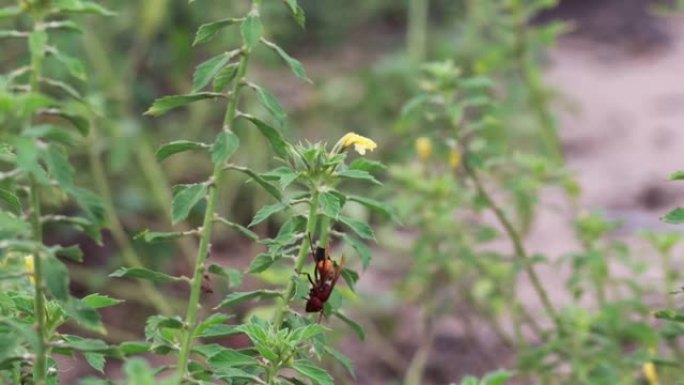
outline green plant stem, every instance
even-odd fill
[[[295,293],[295,279],[290,279],[283,293],[283,296],[274,316],[273,328],[277,330],[280,328],[286,311]],[[312,193],[310,204],[310,208],[308,216],[306,229],[307,233],[314,237],[317,223],[318,201],[318,190],[317,186],[314,186]],[[302,241],[296,261],[294,269],[296,273],[300,273],[308,257],[311,246],[308,237],[304,237]]]
[[[673,295],[671,295],[675,290],[674,276],[673,272],[674,272],[671,261],[671,255],[669,251],[659,253],[661,254],[661,266],[663,271],[664,285],[664,292],[667,294],[666,299],[668,308],[671,309],[675,308],[675,304]]]
[[[429,356],[430,351],[436,334],[433,326],[428,326],[429,330],[421,341],[421,345],[420,346],[414,355],[406,371],[404,378],[404,385],[421,385],[423,382],[423,375]]]
[[[409,57],[414,63],[420,63],[425,60],[426,53],[427,35],[428,18],[429,0],[409,0],[408,19],[407,44],[407,49]]]
[[[191,289],[185,322],[185,332],[177,364],[177,377],[178,384],[184,378],[192,346],[194,332],[196,325],[200,302],[201,287],[205,268],[205,262],[208,255],[214,220],[214,215],[224,174],[223,164],[215,164],[208,188],[207,206],[205,212],[199,246],[195,263],[193,277],[191,281]],[[245,50],[241,58],[224,118],[222,130],[230,132],[232,128],[232,123],[235,118],[239,97],[239,91],[242,86],[249,60],[250,51]]]
[[[540,128],[540,135],[547,154],[558,164],[564,164],[565,160],[561,144],[556,131],[554,122],[541,81],[538,68],[532,63],[530,58],[527,25],[524,9],[522,4],[516,4],[514,11],[517,17],[516,23],[514,27],[515,41],[515,56],[520,74],[521,79],[530,94],[529,101],[531,107],[537,118]]]
[[[483,186],[476,171],[470,165],[465,156],[463,164],[467,174],[474,184],[477,191],[485,200],[497,219],[504,228],[514,246],[515,256],[516,260],[523,266],[530,280],[535,291],[539,298],[546,313],[556,326],[559,332],[563,330],[562,323],[559,316],[539,278],[537,273],[532,264],[524,246],[520,236],[501,208],[497,204],[492,197]]]
[[[130,267],[143,267],[143,264],[131,243],[116,212],[111,194],[111,189],[107,180],[104,166],[101,159],[99,147],[94,139],[91,139],[88,148],[88,154],[90,169],[93,178],[98,192],[102,198],[109,222],[109,228],[115,240],[121,249],[122,256],[125,263]],[[145,297],[148,298],[155,308],[161,313],[167,316],[173,314],[173,310],[169,303],[154,286],[150,281],[139,281],[138,283]],[[92,138],[96,137],[95,123],[93,126]]]
[[[38,246],[33,254],[34,274],[34,314],[36,321],[38,343],[33,371],[34,385],[45,385],[47,381],[47,363],[48,349],[46,339],[46,302],[43,290],[43,276],[41,254],[42,252]],[[40,219],[41,215],[40,198],[40,188],[32,174],[29,178],[30,188],[30,219],[33,235],[33,239],[37,244],[42,244],[43,240],[42,225]],[[42,71],[42,62],[44,58],[44,53],[38,54],[31,52],[29,86],[32,93],[39,92],[39,82]],[[42,8],[38,12],[33,12],[33,33],[41,29]],[[27,126],[31,125],[31,119],[27,120]],[[36,6],[45,6],[47,2]]]
[[[48,351],[46,341],[46,315],[45,311],[46,305],[43,290],[43,276],[41,256],[42,251],[37,248],[33,255],[34,271],[34,295],[35,315],[37,327],[38,345],[33,370],[35,385],[45,385],[47,372],[47,357]],[[40,216],[39,187],[33,177],[30,177],[30,188],[31,222],[33,233],[34,241],[38,243],[42,243],[42,226],[40,222]]]

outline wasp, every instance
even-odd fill
[[[341,257],[339,264],[330,258],[327,248],[318,246],[314,249],[310,234],[309,237],[312,255],[315,264],[314,273],[314,279],[312,279],[310,274],[306,274],[312,286],[310,289],[306,305],[306,312],[320,312],[322,319],[324,305],[330,296],[337,281],[343,269],[345,262],[344,256]]]

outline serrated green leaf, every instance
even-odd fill
[[[297,77],[310,83],[314,83],[307,75],[301,62],[294,58],[289,55],[289,54],[276,44],[264,39],[264,44],[276,52],[288,65],[292,71]]]
[[[126,268],[128,267],[121,267],[109,275],[111,277],[132,278],[136,278],[148,280],[158,282],[171,282],[180,281],[181,278],[176,277],[152,270],[146,268],[138,267]]]
[[[44,153],[43,158],[48,167],[49,173],[57,182],[62,188],[67,189],[71,188],[73,185],[73,181],[75,172],[68,159],[67,153],[63,150],[55,146],[49,146],[48,149]]]
[[[183,220],[188,216],[190,211],[206,194],[206,184],[193,184],[184,186],[182,188],[173,198],[172,205],[172,223],[175,224]]]
[[[211,356],[209,360],[210,366],[219,370],[227,367],[250,366],[257,365],[258,361],[253,357],[245,354],[233,349],[224,348],[219,352]]]
[[[375,238],[373,230],[364,222],[349,217],[343,216],[339,216],[338,220],[353,230],[356,234],[365,239],[374,240]]]
[[[74,133],[64,128],[48,124],[33,126],[23,132],[24,135],[34,138],[40,138],[47,142],[52,142],[61,144],[67,146],[74,146],[79,140]]]
[[[327,191],[319,194],[319,207],[322,213],[332,219],[337,219],[337,218],[342,207],[342,203],[337,195]]]
[[[339,312],[335,312],[334,315],[336,316],[350,327],[357,335],[362,341],[365,340],[365,332],[361,326],[357,323]]]
[[[658,319],[668,320],[673,322],[684,323],[684,313],[669,309],[665,310],[661,310],[654,313],[654,317]]]
[[[210,83],[216,74],[230,61],[231,57],[228,53],[222,53],[202,63],[197,66],[193,75],[193,92],[196,92],[200,90]]]
[[[239,67],[239,63],[233,63],[227,65],[220,70],[214,77],[213,84],[213,88],[214,92],[219,92],[223,91],[226,86],[234,79],[237,73]]]
[[[263,188],[271,195],[277,199],[278,201],[282,201],[282,193],[278,189],[278,188],[250,169],[249,168],[231,165],[226,167],[229,169],[234,170],[244,173],[249,176]]]
[[[206,42],[210,40],[222,29],[235,24],[241,21],[241,19],[233,18],[228,18],[213,22],[204,24],[199,27],[196,33],[195,38],[193,42],[193,46]]]
[[[104,374],[104,368],[106,361],[104,354],[94,353],[84,353],[84,357],[89,365],[96,370]]]
[[[114,306],[124,302],[123,300],[112,298],[106,295],[99,294],[97,293],[93,293],[81,299],[82,302],[94,309],[96,309]]]
[[[248,269],[248,273],[259,273],[266,270],[269,267],[276,261],[272,256],[268,254],[263,253],[256,256],[252,261]]]
[[[156,158],[158,161],[162,161],[170,156],[178,153],[187,151],[203,149],[208,147],[206,144],[202,143],[184,140],[179,140],[167,143],[163,145],[157,150],[156,154]]]
[[[352,291],[355,291],[355,285],[359,278],[359,276],[357,272],[348,268],[344,268],[341,273],[342,278],[343,278],[349,287]]]
[[[255,215],[251,222],[248,226],[252,227],[262,222],[267,219],[272,215],[276,213],[280,212],[288,208],[289,206],[285,204],[281,203],[274,203],[276,204],[263,206]]]
[[[208,272],[210,273],[221,276],[228,279],[229,284],[229,288],[237,287],[241,285],[243,276],[239,270],[231,268],[227,268],[216,264],[209,265]]]
[[[6,206],[15,214],[20,215],[22,212],[22,207],[21,202],[17,196],[12,192],[1,187],[0,188],[0,200],[4,202]]]
[[[100,333],[104,333],[106,332],[100,318],[99,314],[91,307],[86,304],[82,301],[75,298],[71,297],[64,308],[67,314],[81,326],[90,330]]]
[[[285,0],[286,3],[292,14],[294,19],[301,28],[305,28],[305,16],[303,8],[299,4],[298,6],[297,0]]]
[[[119,351],[124,355],[139,354],[151,351],[151,346],[148,342],[131,341],[127,341],[129,342],[124,342],[119,345]]]
[[[253,12],[251,12],[242,23],[241,28],[241,32],[243,39],[245,45],[248,50],[254,47],[261,37],[263,32],[263,27],[259,15]]]
[[[262,105],[268,110],[275,119],[278,125],[282,127],[285,123],[287,115],[284,109],[276,97],[267,90],[262,87],[255,87],[257,94],[257,98]]]
[[[218,135],[213,145],[211,150],[212,156],[212,163],[217,164],[222,164],[228,160],[235,152],[239,146],[239,137],[232,132],[221,131]]]
[[[666,222],[672,224],[679,224],[684,223],[684,208],[679,208],[679,207],[675,209],[666,214],[662,219]]]
[[[101,198],[96,194],[88,190],[75,186],[71,186],[66,191],[73,197],[75,202],[85,211],[89,220],[98,226],[98,228],[104,225],[106,221],[106,211]],[[88,235],[94,236],[92,233]]]
[[[274,298],[280,296],[280,293],[278,292],[263,290],[255,290],[257,291],[243,292],[235,292],[228,295],[225,298],[220,304],[215,307],[215,309],[244,302],[253,299],[258,298],[265,299],[270,298]]]
[[[324,370],[314,365],[311,361],[307,360],[298,360],[294,362],[293,367],[297,372],[306,377],[312,380],[314,384],[321,385],[333,385],[333,380],[331,376]]]
[[[14,143],[16,155],[16,163],[19,169],[32,174],[42,183],[49,183],[44,169],[40,165],[38,161],[39,157],[39,151],[35,141],[29,138],[21,137],[14,138]]]
[[[218,97],[225,97],[223,94],[210,92],[199,92],[201,93],[196,93],[180,95],[175,95],[163,97],[155,100],[152,106],[144,113],[145,115],[158,116],[162,115],[172,109],[201,100],[217,98]]]
[[[287,149],[289,145],[283,138],[279,131],[261,120],[253,116],[249,115],[240,115],[249,121],[257,127],[261,133],[269,142],[272,148],[276,155],[282,159],[288,159],[289,154]]]
[[[42,259],[43,280],[48,290],[57,300],[64,302],[68,301],[69,297],[69,275],[68,270],[62,262],[54,256],[48,255]]]
[[[223,367],[221,368],[217,368],[214,375],[218,378],[223,380],[236,378],[239,379],[249,379],[253,381],[250,383],[258,383],[264,381],[254,375],[240,369],[229,367]]]

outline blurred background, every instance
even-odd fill
[[[622,225],[611,234],[618,238],[639,230],[673,231],[658,218],[684,200],[681,188],[666,181],[671,172],[684,167],[684,23],[674,2],[638,0],[565,0],[526,19],[526,29],[542,28],[529,48],[540,75],[532,87],[521,87],[507,57],[512,31],[499,23],[497,1],[459,0],[424,0],[428,13],[422,18],[420,6],[397,0],[299,0],[306,14],[306,29],[300,29],[280,2],[263,1],[268,36],[303,63],[314,85],[297,80],[274,53],[260,50],[250,76],[274,92],[288,112],[287,137],[334,143],[343,133],[354,131],[374,139],[380,145],[371,157],[392,165],[409,164],[417,159],[414,140],[426,134],[412,122],[400,118],[400,110],[420,89],[420,62],[451,60],[466,71],[491,74],[510,91],[504,101],[506,143],[514,148],[538,152],[541,140],[535,127],[539,108],[529,108],[527,92],[541,91],[551,124],[556,127],[567,166],[583,191],[578,204],[583,209],[599,209]],[[119,15],[107,19],[83,17],[88,27],[83,35],[61,35],[73,55],[87,58],[89,79],[83,86],[102,118],[95,121],[95,131],[75,159],[82,185],[90,187],[111,200],[117,214],[100,245],[60,227],[45,232],[49,243],[80,244],[85,252],[85,263],[70,265],[74,293],[104,292],[127,301],[103,313],[111,342],[142,338],[145,318],[157,312],[153,299],[140,295],[136,286],[106,277],[134,254],[161,271],[187,274],[194,247],[190,241],[149,245],[132,239],[143,230],[169,231],[170,186],[197,180],[208,173],[206,162],[190,155],[174,157],[159,165],[153,160],[157,146],[172,139],[213,139],[224,111],[211,103],[198,103],[156,119],[141,115],[158,96],[189,92],[194,66],[237,43],[238,33],[222,33],[206,45],[191,47],[195,29],[204,22],[245,13],[248,3],[240,1],[198,1],[190,7],[185,0],[110,0],[101,2]],[[358,379],[352,380],[340,367],[332,367],[335,378],[346,378],[347,383],[374,384],[400,384],[407,368],[424,340],[422,298],[406,298],[406,274],[413,266],[411,222],[404,220],[398,229],[385,218],[370,217],[378,234],[371,266],[363,271],[357,294],[346,306],[366,331],[365,342],[352,333],[332,334],[340,350],[352,358]],[[515,366],[516,356],[487,325],[468,315],[470,303],[458,301],[433,329],[423,383],[448,384],[467,374],[481,375],[496,368]],[[529,229],[526,243],[532,252],[558,257],[579,245],[567,216],[570,207],[557,190],[534,191],[541,208]],[[235,176],[224,190],[219,209],[236,222],[247,224],[260,206],[271,203],[265,193]],[[210,259],[226,266],[244,270],[260,249],[234,232],[217,232]],[[238,126],[243,143],[238,160],[264,170],[272,161],[265,141],[251,130]],[[0,69],[13,68],[25,51],[20,42],[2,41]],[[95,372],[77,359],[66,358],[62,363],[64,384]],[[564,302],[563,270],[541,269],[555,301]],[[172,285],[161,287],[169,306],[181,310],[186,293]],[[247,289],[284,280],[274,274],[246,279],[242,286]],[[274,234],[280,225],[277,216],[254,229],[261,235]],[[205,300],[216,303],[230,290],[222,281]],[[519,289],[522,301],[540,309],[524,282]],[[391,182],[373,194],[389,200],[395,199]],[[269,310],[246,306],[236,310],[238,318]],[[636,242],[637,253],[646,264],[654,252]],[[237,336],[220,342],[242,347],[248,342]],[[644,286],[656,281],[659,277],[644,275]],[[119,364],[113,360],[106,368],[115,373]],[[251,112],[263,108],[250,101]],[[492,247],[507,250],[506,241]],[[189,222],[199,223],[197,214]]]

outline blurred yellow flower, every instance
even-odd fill
[[[643,364],[642,369],[645,376],[648,382],[648,385],[659,385],[658,378],[655,365],[651,362],[647,362]]]
[[[431,156],[432,150],[432,143],[430,139],[426,137],[418,137],[415,142],[415,148],[418,156],[421,161],[425,161]]]
[[[342,137],[338,143],[341,143],[342,147],[346,149],[352,145],[354,145],[354,149],[361,155],[365,155],[366,151],[373,151],[378,145],[372,140],[366,137],[351,132],[346,134]]]
[[[35,284],[34,271],[34,259],[32,255],[26,255],[24,258],[24,265],[26,270],[29,274],[29,279],[32,284]]]
[[[461,157],[461,152],[456,149],[452,149],[449,156],[449,163],[450,167],[454,169],[458,168],[461,163],[462,158]]]

